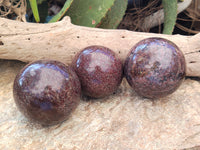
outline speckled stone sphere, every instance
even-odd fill
[[[99,46],[91,46],[84,49],[79,53],[76,55],[73,61],[72,65],[79,78],[81,83],[81,87],[84,95],[94,98],[101,98],[109,95],[115,92],[115,91],[120,84],[122,80],[123,74],[123,66],[121,61],[116,55],[113,51],[105,47]]]
[[[183,80],[185,76],[186,72],[186,68],[185,59],[183,54],[180,50],[175,44],[168,40],[160,38],[148,38],[143,40],[138,43],[133,47],[128,55],[125,62],[124,71],[126,78],[131,87],[140,95],[149,98],[158,98],[166,96],[172,93],[179,87]]]
[[[20,111],[28,118],[38,122],[44,125],[53,125],[62,122],[68,118],[70,114],[76,107],[80,100],[81,89],[80,82],[75,72],[69,67],[60,62],[51,60],[39,60],[25,66],[19,73],[16,77],[14,83],[13,91],[14,97],[15,102]]]

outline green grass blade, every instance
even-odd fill
[[[37,2],[36,0],[29,0],[30,4],[33,14],[34,17],[36,22],[40,22],[40,19],[38,11]]]
[[[162,0],[162,2],[164,9],[164,25],[163,34],[172,34],[172,32],[173,32],[177,17],[177,0]]]
[[[60,12],[53,17],[49,22],[50,23],[58,21],[62,18],[67,11],[71,5],[73,1],[74,0],[67,0],[64,5]]]

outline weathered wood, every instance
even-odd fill
[[[56,23],[46,24],[25,23],[13,21],[8,19],[0,18],[0,59],[11,59],[20,60],[25,62],[29,62],[34,60],[43,59],[53,59],[61,61],[67,64],[70,63],[75,54],[82,49],[88,46],[93,45],[100,45],[108,47],[114,51],[124,60],[132,46],[144,38],[153,37],[160,37],[168,39],[172,41],[179,46],[179,47],[183,52],[185,56],[187,65],[187,76],[196,76],[200,77],[200,33],[194,36],[168,35],[149,33],[134,32],[125,30],[108,30],[92,28],[78,26],[71,24],[69,17],[65,17],[62,21]]]

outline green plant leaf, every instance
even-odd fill
[[[113,29],[117,28],[117,27],[122,19],[124,15],[127,8],[128,0],[115,0],[115,1],[114,5],[110,8],[106,15],[97,26],[98,27],[106,29]]]
[[[164,9],[164,25],[163,34],[172,34],[172,32],[173,32],[177,17],[177,0],[162,0],[162,2]]]
[[[47,3],[47,0],[37,0],[37,3],[38,5],[41,4],[46,1]],[[27,7],[26,5],[27,10],[31,9],[30,2],[31,1],[27,1]]]
[[[66,1],[63,7],[60,12],[53,17],[49,22],[50,23],[55,22],[61,19],[67,11],[71,5],[73,1],[74,0],[66,0]]]
[[[34,19],[35,17],[36,22],[40,22],[40,19],[38,11],[37,2],[36,0],[29,0],[30,5],[33,13]]]
[[[100,22],[103,17],[105,17],[110,8],[114,5],[115,0],[74,0],[74,1],[69,9],[66,14],[67,15],[71,17],[71,20],[73,24],[85,26],[90,27],[96,27]]]

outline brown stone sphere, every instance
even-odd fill
[[[120,84],[122,80],[123,74],[123,66],[121,61],[112,50],[102,46],[91,46],[84,49],[79,53],[76,55],[73,61],[72,65],[79,78],[81,83],[81,87],[84,95],[94,98],[101,98],[109,95],[115,92],[115,91]]]
[[[179,87],[183,80],[185,76],[186,72],[186,67],[184,55],[176,45],[170,41],[162,38],[148,38],[141,41],[134,46],[131,50],[127,57],[125,62],[124,73],[128,82],[133,89],[140,95],[149,98],[158,98],[163,97],[172,93]]]
[[[53,125],[62,122],[67,119],[71,112],[75,109],[78,104],[80,100],[80,96],[81,92],[80,82],[75,72],[69,67],[60,62],[52,60],[40,60],[29,64],[24,67],[15,78],[13,89],[14,99],[17,106],[22,113],[28,118],[38,122],[44,125]]]

